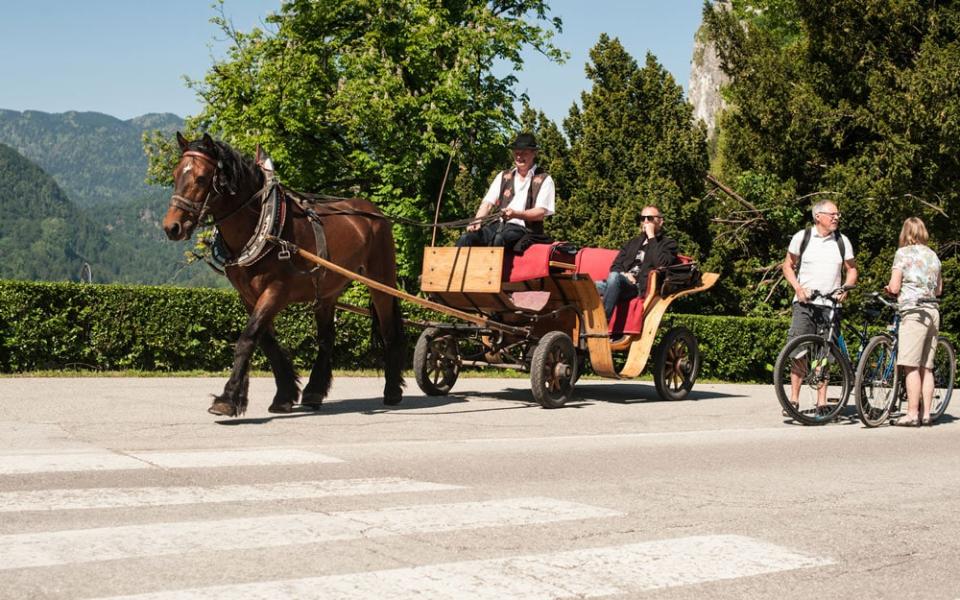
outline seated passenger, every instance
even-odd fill
[[[651,270],[672,265],[677,259],[678,249],[676,241],[662,233],[663,219],[661,212],[657,207],[651,205],[643,208],[640,217],[643,234],[632,239],[622,246],[619,253],[612,263],[611,270],[606,280],[595,282],[602,297],[606,316],[609,320],[618,302],[643,295],[646,291],[648,276]]]
[[[543,220],[554,212],[555,194],[555,185],[552,178],[534,163],[538,148],[534,135],[528,133],[520,133],[510,146],[513,151],[515,169],[503,171],[496,176],[476,212],[475,219],[456,243],[457,247],[470,246],[503,246],[510,249],[527,234],[543,235]],[[487,216],[495,208],[501,209],[503,219],[481,226],[480,220]]]

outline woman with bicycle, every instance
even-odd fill
[[[936,306],[922,302],[939,296],[942,292],[941,264],[937,254],[926,245],[929,238],[927,230],[922,220],[916,217],[909,217],[903,224],[889,282],[885,288],[886,292],[897,297],[901,320],[899,329],[897,365],[904,373],[908,404],[907,413],[896,421],[894,425],[909,426],[929,425],[934,387],[933,369],[940,318]]]

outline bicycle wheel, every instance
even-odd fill
[[[893,350],[894,343],[891,337],[880,335],[870,339],[859,361],[855,381],[855,401],[860,420],[868,427],[876,427],[882,424],[888,419],[892,405],[897,397],[897,387],[902,384],[897,377],[896,360]]]
[[[938,337],[933,369],[934,385],[933,403],[931,411],[931,419],[934,421],[941,417],[949,404],[955,382],[956,372],[956,353],[951,343],[943,337]]]
[[[846,358],[837,346],[817,335],[809,334],[791,339],[782,350],[775,363],[774,384],[778,399],[785,412],[796,421],[809,425],[820,425],[834,420],[846,405],[852,388],[853,374]],[[793,404],[792,400],[794,386],[798,392],[797,403]]]

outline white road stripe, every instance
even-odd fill
[[[254,466],[321,463],[341,463],[341,459],[305,450],[276,448],[252,448],[250,449],[171,452],[128,452],[129,455],[154,465],[165,468],[188,468]]]
[[[102,452],[63,452],[52,454],[16,454],[0,455],[0,475],[9,475],[37,473],[91,471],[145,469],[150,468],[148,464],[125,455]]]
[[[11,454],[0,455],[0,475],[40,473],[138,469],[153,468],[190,468],[325,463],[339,463],[341,459],[314,452],[295,449],[254,448],[241,450],[162,452],[135,452],[122,454],[109,452],[74,452]]]
[[[472,600],[531,600],[567,598],[589,598],[731,579],[832,564],[830,559],[806,556],[782,547],[741,536],[719,535],[682,538],[619,546],[499,559],[472,561],[333,576],[188,589],[118,597],[110,600],[273,600],[285,598],[308,599],[366,600],[370,598],[445,600],[468,598]]]
[[[366,478],[249,485],[229,485],[206,487],[153,487],[58,489],[0,493],[0,512],[44,511],[196,504],[228,502],[262,501],[395,493],[436,491],[463,489],[459,486],[418,481],[401,478]]]
[[[616,511],[553,499],[532,497],[497,501],[408,506],[372,511],[355,511],[326,514],[302,513],[253,518],[160,523],[145,525],[8,535],[0,536],[0,570],[68,564],[193,552],[272,547],[420,533],[431,533],[502,526],[516,526],[623,515]]]

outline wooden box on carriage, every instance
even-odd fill
[[[421,285],[421,291],[428,293],[442,293],[446,292],[465,293],[497,293],[501,291],[504,249],[500,247],[427,247],[424,251]]]

